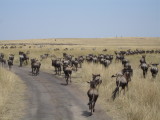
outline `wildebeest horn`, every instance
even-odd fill
[[[113,77],[117,77],[114,75],[112,75],[111,78]]]

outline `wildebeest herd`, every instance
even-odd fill
[[[132,77],[134,73],[134,71],[131,65],[131,63],[126,57],[126,56],[131,55],[141,55],[141,57],[139,61],[139,66],[136,67],[138,67],[142,70],[142,74],[145,79],[149,68],[153,78],[157,78],[156,77],[158,73],[158,67],[159,63],[148,63],[146,57],[147,54],[151,54],[155,53],[156,54],[160,54],[160,50],[146,50],[148,51],[142,50],[130,50],[130,49],[126,51],[115,51],[114,54],[116,55],[108,54],[101,54],[95,55],[93,54],[89,54],[85,56],[81,55],[82,56],[75,57],[66,53],[62,53],[63,58],[58,58],[54,55],[46,54],[40,55],[40,60],[36,59],[35,58],[29,59],[29,51],[25,52],[19,51],[19,66],[21,67],[24,65],[22,64],[27,65],[29,61],[30,60],[32,72],[32,75],[38,75],[40,70],[41,65],[41,61],[48,58],[49,56],[53,59],[51,59],[51,64],[54,68],[56,76],[57,75],[61,75],[63,71],[63,73],[66,81],[66,85],[67,85],[72,82],[71,77],[73,71],[78,71],[78,69],[83,67],[83,65],[84,61],[88,63],[99,64],[103,65],[106,68],[110,66],[113,62],[114,59],[116,63],[117,62],[121,62],[123,67],[124,68],[120,71],[115,72],[115,74],[109,77],[115,77],[116,79],[116,87],[112,95],[113,101],[116,97],[117,92],[119,95],[119,91],[123,90],[125,95],[125,89],[126,87],[128,91],[128,83],[132,81]],[[89,100],[88,106],[91,111],[91,115],[95,110],[96,109],[94,107],[99,95],[98,91],[99,87],[102,82],[101,75],[99,74],[92,74],[92,80],[86,82],[90,84],[90,87],[87,93]],[[0,53],[0,62],[3,67],[6,62],[7,62],[10,70],[12,69],[15,54],[10,54],[7,61],[4,56],[6,56],[2,53]],[[107,52],[107,49],[103,50]]]

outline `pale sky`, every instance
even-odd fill
[[[52,38],[100,38],[121,36],[126,37],[160,37],[160,0],[0,0],[0,40],[6,40],[29,39]]]

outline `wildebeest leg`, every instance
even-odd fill
[[[121,91],[123,89],[124,90],[123,93],[125,96],[125,88],[126,84],[123,84],[122,87]]]
[[[37,76],[39,73],[39,68],[37,68]]]
[[[89,100],[88,106],[89,105],[90,105],[90,104],[92,100],[92,94],[91,96],[89,92],[91,91],[88,91],[87,93]],[[90,110],[90,106],[89,107]]]
[[[34,71],[32,66],[32,74],[33,76],[33,71]]]
[[[66,76],[66,83],[68,86],[68,80],[69,76],[67,74]]]
[[[21,59],[20,61],[20,67],[22,67],[22,65],[23,61]]]
[[[57,67],[55,67],[55,72],[57,76]]]
[[[33,69],[32,75],[35,75],[35,72],[36,68],[34,66]]]
[[[80,68],[82,68],[82,63],[80,61]]]
[[[9,64],[9,70],[11,70],[11,66]]]
[[[93,96],[90,98],[92,98],[90,102],[90,106],[91,114],[92,115],[93,110],[94,112],[95,99],[95,94],[90,95]]]
[[[143,69],[143,77],[145,78],[146,77],[146,73]]]
[[[128,82],[126,85],[127,89],[128,92]],[[125,88],[124,87],[124,89],[125,89]]]
[[[37,75],[37,68],[35,66],[34,71],[34,75]]]
[[[78,65],[76,65],[76,70],[77,72]]]
[[[39,73],[39,66],[37,69],[37,76]]]
[[[26,65],[28,65],[28,59],[26,59]]]
[[[95,95],[94,99],[93,108],[93,113],[95,110],[95,104],[98,98],[98,95]]]
[[[156,73],[152,73],[152,77],[155,78],[156,78]]]
[[[61,74],[61,66],[60,68],[59,72],[60,70],[60,76]]]
[[[70,81],[71,84],[71,75],[69,71],[68,76],[68,78]]]
[[[38,73],[38,68],[36,66],[35,70],[35,74],[37,77]]]

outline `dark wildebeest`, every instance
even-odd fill
[[[62,64],[60,59],[58,60],[57,58],[56,60],[52,60],[52,66],[54,66],[56,74],[61,75],[61,64]]]
[[[83,56],[79,56],[78,58],[78,62],[81,69],[82,68],[82,64],[84,61],[84,60]]]
[[[4,58],[4,54],[2,53],[0,53],[0,61],[2,64],[2,66],[3,68],[4,64],[6,64],[6,60]]]
[[[21,68],[22,66],[22,65],[24,62],[25,61],[26,66],[28,64],[29,56],[28,58],[27,54],[25,54],[25,53],[20,51],[19,54],[20,66]]]
[[[142,63],[146,63],[146,56],[144,55],[142,55],[142,58],[140,60],[140,67]]]
[[[103,64],[106,68],[107,67],[111,64],[111,61],[109,60],[104,59]]]
[[[72,65],[72,68],[74,66],[77,72],[78,67],[78,63],[79,63],[77,58],[74,58],[76,59],[71,61]]]
[[[122,61],[122,64],[125,68],[126,64],[129,64],[129,60],[128,60],[124,58]]]
[[[152,65],[150,70],[153,78],[155,78],[158,72],[158,67],[156,67],[160,64],[150,64]]]
[[[100,74],[92,74],[92,81],[88,81],[89,84],[90,82],[90,88],[87,93],[88,97],[89,97],[89,101],[88,106],[89,104],[89,108],[91,111],[91,116],[93,111],[94,112],[95,111],[94,106],[95,108],[95,104],[98,98],[98,91],[99,87],[102,82]]]
[[[44,55],[40,55],[41,61],[44,59],[47,59],[49,55],[50,54],[42,54]]]
[[[2,65],[3,68],[4,64],[6,64],[6,60],[4,58],[0,58],[0,61]]]
[[[14,56],[13,54],[12,54],[10,54],[9,57],[8,61],[7,59],[9,68],[10,70],[13,64]]]
[[[13,65],[13,60],[9,60],[11,59],[7,60],[8,62],[9,69],[10,71]]]
[[[133,76],[133,69],[132,69],[130,64],[126,64],[124,67],[124,69],[122,69],[122,73],[123,75],[126,74],[127,80],[130,81],[131,81],[131,77]]]
[[[115,62],[120,61],[122,61],[124,59],[124,55],[120,54],[117,54],[115,60]]]
[[[32,75],[38,75],[39,73],[40,68],[41,64],[38,60],[34,59],[31,59],[31,65],[32,71]]]
[[[89,110],[91,110],[91,116],[92,114],[95,110],[94,106],[95,108],[95,104],[98,98],[99,94],[98,95],[98,90],[96,88],[96,81],[92,80],[92,81],[87,82],[90,84],[90,88],[87,93],[88,97],[89,97],[89,101],[88,106],[89,104]]]
[[[98,63],[98,58],[95,54],[95,57],[94,55],[92,59],[93,63]]]
[[[142,63],[141,66],[142,71],[143,69],[143,76],[145,79],[148,71],[148,68],[151,66],[146,63]]]
[[[126,71],[123,75],[122,72],[119,72],[114,75],[112,75],[112,77],[116,77],[116,86],[117,86],[113,92],[112,95],[113,101],[116,97],[116,96],[117,91],[119,95],[119,88],[121,87],[120,93],[123,88],[124,92],[125,95],[125,88],[126,86],[128,90],[128,81],[129,83],[128,78],[126,73]]]
[[[14,55],[12,54],[9,55],[9,60],[12,60],[12,63],[14,59]]]
[[[71,84],[71,79],[72,71],[72,67],[69,65],[65,66],[63,66],[63,70],[65,75],[66,83],[68,86],[68,81],[70,78],[70,82]]]

